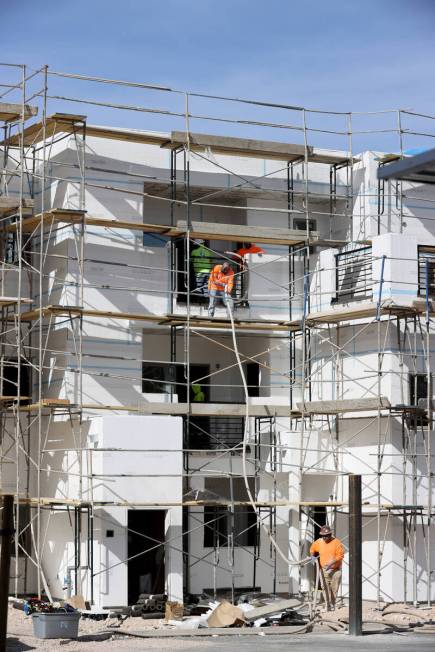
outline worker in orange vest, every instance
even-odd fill
[[[231,295],[234,283],[234,272],[227,261],[222,264],[215,265],[210,274],[208,283],[209,297],[209,303],[208,314],[211,319],[214,315],[216,304],[218,299],[222,299],[223,304],[229,309],[233,310],[233,301]]]
[[[240,247],[234,252],[239,256],[243,258],[249,254],[257,254],[261,255],[265,253],[265,250],[258,246],[252,243],[242,243]]]
[[[326,525],[321,527],[319,532],[320,538],[313,542],[310,548],[310,555],[314,558],[318,556],[325,580],[330,598],[331,606],[335,607],[336,598],[341,582],[341,567],[345,552],[344,546],[341,541],[333,536],[330,526]]]

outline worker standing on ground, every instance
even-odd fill
[[[209,303],[208,314],[211,319],[214,315],[217,300],[220,298],[227,309],[233,310],[233,301],[231,295],[234,283],[234,272],[227,262],[215,266],[210,273],[208,284],[209,296]]]
[[[196,287],[193,293],[206,296],[207,292],[207,283],[209,275],[213,265],[213,260],[212,253],[206,245],[203,239],[198,239],[194,241],[195,247],[191,253],[191,257]]]
[[[319,532],[320,538],[313,542],[310,548],[310,555],[314,558],[318,556],[325,580],[327,590],[329,594],[331,606],[334,608],[341,581],[341,569],[345,551],[344,547],[341,541],[333,536],[331,528],[327,525],[321,527]]]

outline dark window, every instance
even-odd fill
[[[426,426],[428,423],[426,410],[427,406],[427,400],[428,396],[427,389],[427,375],[420,373],[418,374],[409,374],[409,399],[410,405],[421,409],[409,415],[409,425],[414,428],[421,426]]]
[[[16,518],[17,512],[14,510],[14,523],[15,535],[16,536],[18,530],[18,554],[20,557],[31,553],[31,543],[30,520],[30,506],[26,504],[20,504],[18,507],[18,523]],[[15,556],[15,537],[13,538],[11,545],[11,554]]]
[[[252,397],[259,397],[260,373],[260,367],[258,363],[254,362],[248,362],[246,365],[246,379],[248,387],[248,395]]]
[[[18,394],[18,361],[16,360],[5,360],[3,363],[3,370],[2,372],[3,378],[2,397],[16,397]],[[20,397],[30,397],[30,368],[27,364],[23,362],[20,369]]]
[[[225,250],[225,254],[221,256],[213,249],[213,245],[206,241],[203,246],[206,250],[210,249],[210,256],[200,259],[192,255],[197,246],[194,241],[190,241],[190,260],[188,262],[186,241],[184,238],[174,241],[175,290],[178,303],[186,303],[188,289],[191,303],[208,304],[208,280],[210,271],[218,264],[228,262],[235,274],[232,295],[234,300],[241,300],[245,294],[244,274],[240,273],[244,268],[242,261],[234,255],[234,261],[230,253],[233,249],[233,243],[229,243]],[[201,266],[201,262],[206,264]],[[189,288],[187,287],[189,279]]]
[[[428,297],[435,297],[435,247],[428,247],[418,246],[418,292],[419,296],[425,296],[428,289]]]
[[[175,373],[175,366],[168,363],[161,364],[163,363],[142,362],[142,393],[171,393],[171,387],[174,387],[174,393],[176,393],[176,389],[173,384],[176,382]]]
[[[418,407],[420,401],[420,406],[424,408],[427,406],[425,405],[421,405],[421,401],[427,401],[427,374],[409,374],[409,387],[410,405]]]
[[[14,265],[18,264],[19,260],[19,255],[17,243],[17,234],[13,232],[9,232],[6,236],[4,244],[4,259],[6,263],[10,265]],[[21,257],[24,262],[31,263],[31,254],[29,250],[30,243],[30,239],[26,240],[23,236],[23,240],[21,250]]]
[[[208,506],[204,508],[204,547],[228,547],[232,531],[232,515],[229,506]],[[257,522],[256,513],[250,505],[234,505],[234,547],[250,547],[255,545],[257,541]],[[205,483],[205,489],[211,491],[225,501],[230,501],[231,495],[230,478],[206,478]],[[243,478],[233,478],[233,497],[235,501],[247,501],[248,498]],[[255,478],[249,478],[250,490],[255,499]]]
[[[327,524],[327,520],[326,507],[324,506],[314,506],[310,511],[310,518],[312,522],[313,530],[313,540],[319,539],[319,533],[321,527]]]
[[[208,417],[191,417],[189,421],[188,449],[211,450],[230,448],[235,447],[243,441],[244,429],[244,418],[235,416],[212,416]],[[242,449],[238,447],[239,452]]]
[[[8,233],[6,238],[5,251],[5,262],[9,264],[14,264],[18,262],[18,255],[16,233]]]
[[[298,230],[306,231],[306,219],[299,218],[295,218],[293,221],[293,229]],[[313,219],[309,219],[308,221],[309,227],[309,231],[316,231],[317,229],[317,224],[315,220]]]

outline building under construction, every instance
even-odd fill
[[[435,599],[433,515],[432,416],[433,298],[435,294],[435,187],[421,181],[378,180],[378,173],[434,137],[433,117],[397,110],[367,116],[198,94],[152,85],[2,65],[0,83],[1,154],[0,205],[1,242],[0,491],[15,496],[15,530],[11,594],[45,593],[54,599],[77,594],[99,607],[133,604],[140,593],[164,593],[179,603],[187,593],[235,594],[253,590],[289,595],[310,594],[313,568],[299,564],[322,525],[330,524],[347,545],[347,475],[363,475],[363,597],[370,600],[428,602]],[[207,271],[227,260],[234,271],[233,312],[218,304],[214,317],[208,317]],[[345,559],[342,595],[349,593]],[[253,243],[261,251],[240,254]],[[200,265],[194,251],[207,251]]]

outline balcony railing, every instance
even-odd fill
[[[372,262],[371,247],[369,246],[349,251],[343,252],[336,255],[336,295],[332,303],[341,303],[368,299],[372,297]]]
[[[189,420],[189,427],[187,435],[187,449],[212,450],[230,448],[235,447],[243,441],[244,427],[244,418],[231,416],[212,416],[208,417],[191,417]]]
[[[418,249],[418,296],[426,296],[427,293],[430,298],[435,297],[435,247],[419,246]]]

